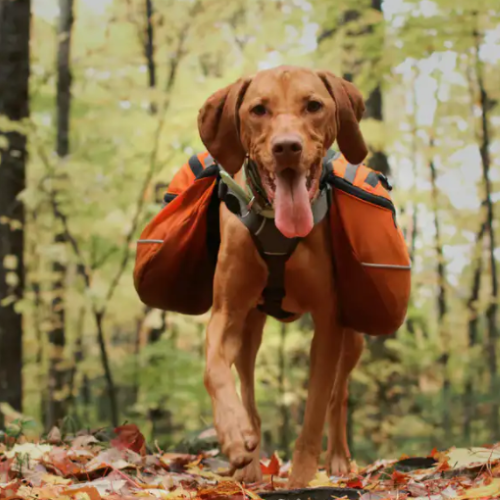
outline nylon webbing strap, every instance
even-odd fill
[[[270,255],[262,255],[268,268],[269,273],[266,287],[263,292],[262,296],[264,303],[259,305],[258,309],[280,320],[291,318],[294,314],[286,311],[282,309],[282,302],[285,297],[286,293],[284,286],[285,270],[285,266],[289,256],[285,258],[281,255],[274,256]]]
[[[284,281],[286,263],[295,250],[301,239],[297,238],[290,239],[285,237],[276,227],[273,217],[266,216],[249,206],[248,194],[222,169],[220,169],[221,178],[223,182],[220,186],[219,195],[230,211],[234,213],[249,231],[256,246],[268,269],[268,277],[266,286],[262,294],[263,304],[258,305],[258,309],[277,319],[283,320],[296,315],[282,309],[282,302],[286,294]],[[336,152],[329,150],[324,160],[321,182],[322,187],[319,195],[312,207],[314,224],[320,223],[327,213],[329,205],[329,186],[323,182],[326,175],[331,167],[330,163],[336,156]]]

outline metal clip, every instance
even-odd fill
[[[255,200],[255,196],[253,196],[249,202],[246,207],[248,211],[252,211],[251,210],[254,204]]]

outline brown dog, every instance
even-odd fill
[[[211,96],[199,112],[200,135],[210,154],[241,183],[239,172],[247,154],[256,163],[261,181],[274,208],[276,227],[288,238],[299,237],[303,238],[286,265],[284,309],[295,313],[292,322],[308,311],[313,315],[315,330],[311,351],[309,391],[302,431],[296,443],[289,487],[304,487],[316,474],[325,419],[329,425],[328,438],[327,470],[334,475],[349,472],[349,453],[346,436],[348,376],[357,363],[363,349],[363,339],[360,334],[342,328],[338,322],[329,230],[327,219],[314,226],[310,205],[318,193],[322,158],[335,140],[349,162],[356,164],[364,160],[367,150],[358,125],[364,110],[361,94],[352,84],[327,72],[285,66],[257,73],[253,78],[241,79]],[[254,395],[254,367],[267,315],[257,309],[267,278],[267,270],[246,227],[222,203],[221,208],[221,242],[214,282],[214,301],[207,333],[207,355],[205,383],[212,400],[215,426],[223,450],[236,470],[235,477],[246,482],[257,481],[261,475],[259,461],[260,423]],[[241,400],[238,396],[231,368],[235,363],[241,382]]]

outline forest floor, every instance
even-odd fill
[[[324,470],[320,470],[306,492],[289,492],[285,490],[290,464],[281,462],[276,455],[261,462],[263,481],[257,484],[242,485],[223,475],[227,464],[219,455],[218,450],[211,450],[198,455],[166,452],[146,446],[144,437],[134,424],[118,427],[104,438],[102,433],[85,432],[63,437],[55,427],[45,440],[34,442],[22,437],[3,434],[0,444],[0,499],[17,500],[123,500],[143,498],[202,500],[260,500],[324,500],[332,498],[371,500],[402,500],[406,499],[437,500],[500,499],[500,445],[466,449],[452,449],[442,452],[433,449],[427,457],[402,457],[392,460],[380,460],[366,467],[359,467],[353,461],[350,475],[346,477],[328,477]]]

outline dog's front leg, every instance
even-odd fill
[[[243,403],[252,424],[254,430],[258,437],[260,443],[260,433],[261,423],[255,399],[255,384],[254,377],[256,358],[261,343],[263,330],[266,319],[266,315],[254,308],[248,315],[245,324],[243,336],[242,347],[239,355],[236,361],[236,366],[240,380],[241,386],[241,395]],[[236,471],[234,477],[238,481],[246,483],[252,483],[261,480],[262,476],[260,464],[260,445],[253,451],[253,460],[245,467]]]
[[[254,310],[266,281],[266,267],[259,259],[258,253],[247,229],[231,214],[223,209],[221,244],[214,281],[214,299],[211,318],[207,330],[205,385],[211,397],[215,425],[222,450],[229,458],[233,468],[240,469],[246,466],[254,459],[260,440],[258,420],[253,397],[253,369],[263,327],[263,315]],[[242,394],[245,405],[243,405],[237,393],[231,367],[236,363],[242,379]]]
[[[245,316],[225,308],[214,310],[207,329],[207,355],[205,375],[205,385],[211,397],[214,417],[214,423],[223,452],[227,455],[233,468],[241,468],[251,462],[253,457],[252,452],[257,448],[259,441],[248,415],[237,393],[234,379],[231,368],[240,354],[242,345]]]
[[[343,330],[338,323],[336,311],[331,302],[322,304],[322,306],[312,313],[315,325],[315,331],[312,343],[310,359],[310,374],[307,400],[303,427],[295,446],[291,475],[289,481],[289,488],[304,488],[314,477],[317,471],[327,407],[332,391],[342,349]]]

